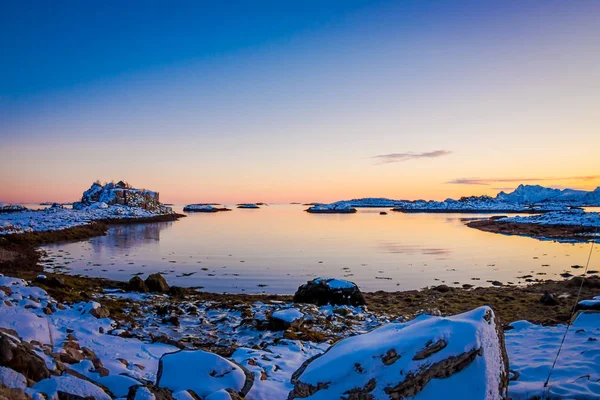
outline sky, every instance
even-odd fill
[[[445,199],[465,195],[494,194],[522,183],[589,189],[600,186],[600,1],[365,1],[143,2],[19,1],[5,0],[0,7],[0,202],[75,201],[95,181],[125,180],[135,186],[160,191],[162,201],[171,203],[332,201],[362,197]]]

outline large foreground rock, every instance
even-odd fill
[[[306,362],[292,376],[293,389],[288,399],[310,398],[312,400],[344,398],[349,399],[405,399],[432,400],[453,398],[464,400],[500,400],[506,396],[508,384],[508,360],[505,349],[502,328],[489,307],[481,307],[469,312],[451,317],[420,316],[410,322],[389,324],[365,334],[345,339],[337,343],[321,355]]]
[[[28,379],[34,381],[38,381],[49,377],[50,373],[44,360],[35,353],[29,344],[15,340],[0,332],[0,365],[11,369],[22,374]]]
[[[202,398],[222,390],[230,391],[242,397],[246,395],[251,388],[254,380],[253,374],[242,367],[216,354],[199,350],[182,350],[178,352],[165,354],[160,358],[157,379],[157,387],[166,388],[174,392],[185,390],[191,390]]]
[[[351,305],[356,306],[365,304],[365,298],[357,286],[352,282],[331,278],[317,278],[299,287],[294,296],[294,302],[299,303],[308,303],[315,304],[320,306],[329,304],[336,305]]]

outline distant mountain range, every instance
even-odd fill
[[[523,185],[521,184],[511,193],[500,192],[496,197],[497,200],[523,204],[532,204],[542,202],[560,202],[577,203],[581,205],[600,205],[600,187],[590,192],[581,190],[567,189],[557,189],[545,187],[538,185]]]
[[[545,187],[538,185],[520,185],[511,193],[500,192],[496,197],[484,196],[473,196],[463,197],[457,200],[448,199],[444,201],[408,200],[396,200],[385,198],[365,198],[340,201],[332,204],[344,204],[354,207],[394,207],[396,211],[419,212],[475,212],[482,211],[505,212],[526,212],[557,211],[566,210],[570,207],[593,206],[600,206],[600,187],[590,192],[581,190],[567,189],[557,189]]]

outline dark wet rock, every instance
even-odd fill
[[[540,303],[544,305],[550,306],[554,306],[560,304],[559,300],[551,293],[547,291],[542,295],[540,299]]]
[[[130,292],[138,292],[145,293],[149,291],[149,289],[144,281],[140,277],[136,275],[136,276],[132,277],[128,282],[126,290]]]
[[[388,213],[384,211],[383,211],[378,214],[382,215],[387,215]]]
[[[33,352],[31,345],[13,339],[4,334],[0,333],[0,366],[8,367],[22,374],[27,378],[33,381],[38,381],[49,377],[50,373],[43,359]]]
[[[451,291],[452,289],[452,288],[446,285],[441,285],[433,287],[433,289],[441,293],[445,293]]]
[[[329,304],[336,305],[351,305],[356,306],[366,304],[364,296],[356,284],[348,281],[330,278],[316,278],[299,287],[292,300],[296,303],[308,303],[315,304],[320,306]]]
[[[154,273],[149,276],[145,281],[145,283],[148,288],[150,292],[165,293],[169,292],[169,285],[165,279],[162,275],[158,273]]]
[[[499,281],[493,281],[490,283],[494,286],[503,286],[503,283]]]
[[[47,277],[44,275],[39,275],[39,276],[35,278],[34,282],[42,284],[48,287],[55,288],[62,288],[66,286],[66,285],[65,281],[61,278],[55,277]]]
[[[182,298],[185,296],[185,289],[181,287],[177,286],[171,286],[168,291],[168,293],[170,296]]]

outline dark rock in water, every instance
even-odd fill
[[[366,304],[364,296],[354,282],[331,278],[316,278],[299,287],[292,300],[296,303],[309,303],[319,305],[325,305],[329,304],[336,305],[351,305],[356,306]]]
[[[452,290],[452,288],[446,285],[441,285],[433,287],[433,290],[435,290],[441,293],[443,293],[448,292]]]
[[[145,282],[138,276],[133,276],[129,281],[127,285],[127,291],[134,292],[140,292],[145,293],[149,291],[149,289]]]
[[[169,289],[169,285],[165,279],[162,275],[158,273],[154,273],[149,276],[145,281],[145,283],[148,288],[150,292],[166,293]]]
[[[493,281],[490,283],[494,286],[503,286],[503,283],[499,281]]]
[[[540,299],[540,303],[544,305],[550,306],[554,306],[560,304],[559,300],[551,293],[547,291],[542,295]]]
[[[90,309],[90,314],[95,317],[98,318],[108,318],[110,315],[110,311],[104,306],[100,306],[91,310]]]
[[[35,353],[29,344],[17,341],[0,332],[0,366],[8,367],[22,374],[27,378],[37,382],[38,381],[49,377],[50,373],[44,360]]]
[[[573,276],[571,273],[567,272],[563,273],[561,273],[560,276],[564,278],[569,278]]]
[[[383,211],[378,214],[382,215],[387,215],[388,213],[384,211]]]

